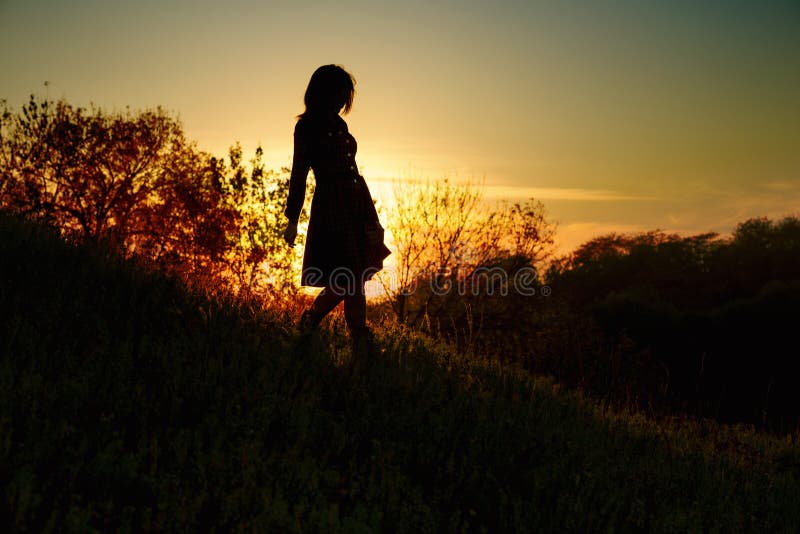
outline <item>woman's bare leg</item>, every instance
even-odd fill
[[[372,332],[366,325],[366,299],[363,283],[355,293],[348,294],[345,298],[344,303],[345,318],[350,332],[351,339],[352,353],[356,360],[363,361],[364,357],[374,356],[375,352],[375,346]]]
[[[373,343],[372,334],[366,324],[366,298],[363,284],[353,292],[347,292],[326,287],[318,295],[310,308],[305,311],[301,320],[301,330],[308,332],[314,329],[325,316],[344,299],[344,308],[345,318],[351,338],[353,354],[357,356],[368,355],[373,351]]]
[[[323,318],[335,308],[346,296],[338,292],[329,287],[325,287],[317,296],[312,304],[312,306],[305,311],[301,319],[301,328],[308,330],[312,329],[319,325]]]
[[[344,311],[346,322],[351,332],[355,329],[366,327],[366,300],[364,286],[362,285],[355,292],[344,296]]]

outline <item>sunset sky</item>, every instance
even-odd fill
[[[260,1],[73,1],[0,0],[0,96],[18,109],[31,93],[114,109],[162,106],[180,116],[188,136],[204,149],[221,155],[236,140],[249,152],[259,143],[265,148],[268,167],[289,166],[294,116],[303,111],[302,96],[312,71],[321,64],[339,63],[355,75],[357,93],[352,113],[345,117],[359,144],[357,160],[374,194],[387,203],[391,178],[485,178],[487,196],[515,200],[534,196],[542,200],[559,226],[559,240],[564,251],[601,232],[657,229],[685,232],[728,231],[748,217],[800,214],[800,1],[675,0],[559,1],[292,2]]]

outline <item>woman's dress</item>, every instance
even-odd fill
[[[369,279],[383,267],[383,260],[392,252],[384,245],[383,232],[367,184],[358,172],[355,160],[357,146],[354,137],[349,133],[346,122],[337,114],[300,117],[294,130],[294,151],[288,198],[284,213],[290,221],[297,222],[304,200],[309,169],[314,171],[316,186],[311,205],[300,285],[321,287],[332,286],[352,288]]]

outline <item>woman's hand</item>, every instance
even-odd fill
[[[284,239],[290,247],[294,247],[297,234],[297,223],[289,222],[285,230],[283,235]]]

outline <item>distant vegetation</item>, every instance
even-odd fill
[[[763,425],[774,430],[791,431],[800,423],[800,389],[797,382],[800,369],[800,356],[794,348],[797,311],[800,306],[800,220],[793,216],[777,221],[761,218],[741,222],[729,238],[708,234],[683,237],[656,232],[629,236],[611,235],[591,240],[547,273],[554,297],[550,302],[557,323],[573,329],[588,322],[593,336],[584,338],[585,346],[553,346],[550,339],[538,348],[552,360],[539,365],[531,352],[530,366],[553,373],[571,383],[582,382],[601,394],[634,396],[639,399],[729,421],[744,421]],[[580,369],[559,364],[566,359],[584,366]],[[553,335],[542,329],[540,336]]]
[[[779,221],[752,219],[740,224],[729,238],[710,234],[683,237],[662,232],[601,236],[581,246],[572,254],[552,262],[531,296],[509,291],[507,296],[482,294],[461,296],[455,290],[437,297],[437,332],[465,347],[503,360],[516,362],[537,373],[551,375],[564,384],[580,387],[618,406],[634,406],[655,413],[684,413],[714,417],[723,421],[753,423],[779,432],[794,431],[800,422],[800,361],[794,341],[800,298],[800,219],[789,216]]]
[[[343,321],[337,316],[308,353],[293,353],[295,310],[268,308],[253,300],[212,297],[92,244],[73,246],[46,228],[3,215],[0,219],[0,492],[0,524],[13,531],[249,530],[262,531],[426,532],[447,531],[797,531],[800,526],[800,446],[796,437],[771,437],[746,428],[680,419],[651,420],[633,412],[613,410],[511,366],[463,354],[406,329],[387,324],[377,332],[382,355],[351,370]]]

